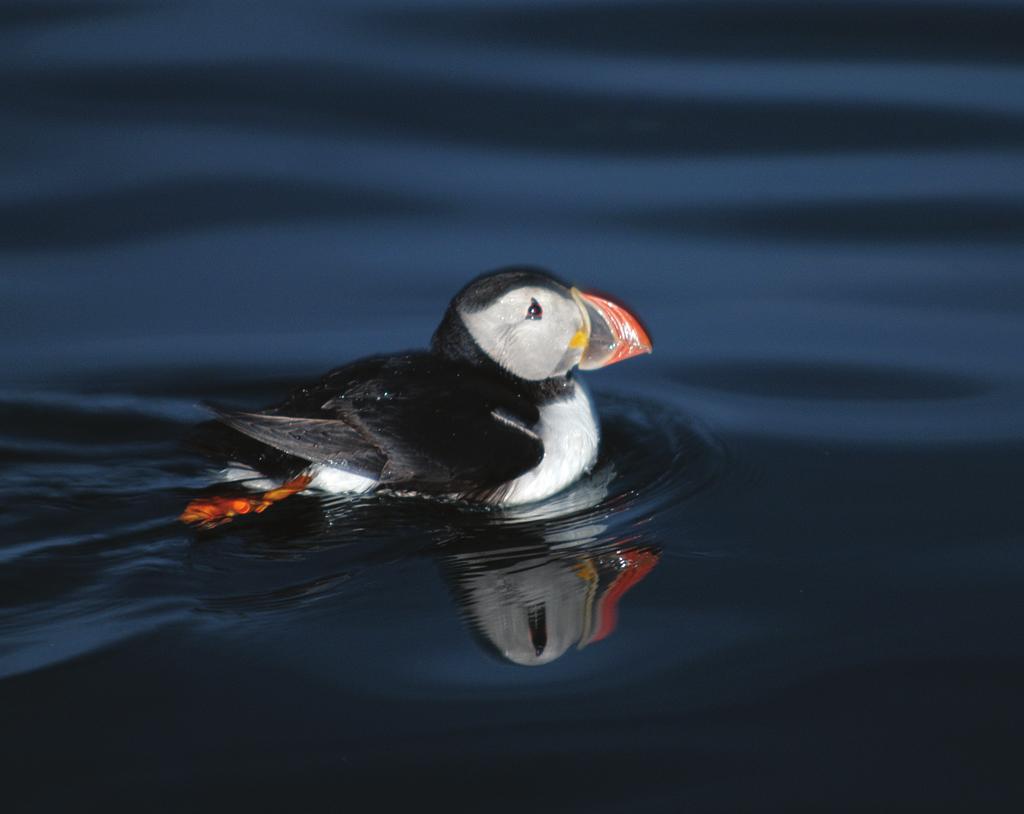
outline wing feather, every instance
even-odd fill
[[[377,478],[381,484],[439,493],[475,493],[499,486],[537,465],[543,459],[543,445],[534,429],[540,415],[535,404],[504,381],[467,366],[459,366],[425,352],[364,359],[330,372],[319,383],[294,391],[284,402],[265,411],[249,412],[212,407],[222,423],[268,446],[310,462],[325,462]]]
[[[317,419],[228,410],[208,404],[221,422],[246,435],[283,452],[314,463],[329,463],[360,474],[378,477],[385,461],[383,454],[367,442],[363,435],[340,419]]]

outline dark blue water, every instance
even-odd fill
[[[705,2],[297,3],[8,2],[0,8],[0,705],[4,810],[388,810],[398,805],[474,811],[1018,811],[1023,801],[1024,543],[1024,8],[1013,2]],[[605,444],[596,473],[548,504],[499,514],[389,497],[323,501],[303,496],[203,535],[179,525],[176,515],[210,481],[205,464],[181,446],[203,399],[254,407],[282,397],[291,385],[359,355],[425,345],[450,295],[481,270],[525,261],[622,298],[650,325],[656,354],[588,375],[603,414]],[[543,652],[525,631],[543,617]]]

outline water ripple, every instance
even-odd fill
[[[817,100],[710,99],[703,97],[654,98],[628,94],[521,87],[463,77],[436,78],[333,64],[263,62],[147,66],[115,65],[67,70],[35,69],[8,70],[0,74],[0,93],[9,109],[60,120],[209,125],[248,130],[255,127],[296,132],[414,138],[516,151],[606,155],[736,154],[1020,147],[1024,142],[1024,117],[1006,112],[950,109],[943,105]]]
[[[220,229],[236,226],[253,228],[270,223],[287,223],[312,220],[350,220],[436,214],[442,207],[409,197],[340,185],[250,176],[235,178],[225,177],[179,178],[132,187],[0,204],[0,250],[62,250],[185,233],[202,229]]]
[[[79,2],[5,2],[0,8],[0,33],[19,31],[29,28],[46,28],[115,17],[122,17],[139,11],[138,6],[133,3],[90,0],[83,0]]]
[[[897,367],[833,362],[828,364],[795,361],[739,360],[724,360],[687,366],[678,372],[678,378],[690,385],[739,394],[798,400],[908,401],[926,400],[930,401],[971,398],[991,392],[992,383],[962,375]]]
[[[476,9],[460,5],[380,11],[370,17],[380,23],[414,33],[453,40],[594,54],[762,59],[869,61],[873,60],[926,60],[1017,64],[1024,61],[1024,12],[1018,6],[996,3],[955,4],[943,2],[880,2],[876,3],[754,2],[750,0],[677,3],[647,2],[580,3]]]
[[[761,205],[664,207],[606,217],[608,222],[623,223],[639,230],[660,233],[708,235],[799,242],[808,244],[838,242],[875,245],[894,243],[937,244],[1000,244],[1015,245],[1024,242],[1024,200],[1016,197],[947,197],[929,196],[897,198],[881,197],[871,199],[794,202],[775,201]]]

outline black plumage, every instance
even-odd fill
[[[533,429],[540,417],[534,382],[517,388],[514,377],[504,376],[487,366],[449,358],[437,351],[370,357],[333,370],[315,384],[295,390],[284,402],[256,413],[213,407],[220,420],[200,426],[194,444],[210,455],[243,463],[272,476],[291,477],[313,462],[331,464],[378,480],[383,487],[421,492],[482,496],[537,465],[543,456],[543,445]],[[565,392],[572,382],[566,379],[560,390]]]

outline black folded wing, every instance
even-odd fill
[[[285,402],[268,410],[252,413],[213,408],[223,423],[263,444],[309,462],[327,463],[379,479],[382,484],[431,492],[476,492],[491,489],[538,465],[543,456],[543,446],[534,429],[539,416],[537,407],[502,378],[425,353],[366,359],[330,372],[318,384],[296,390]]]

